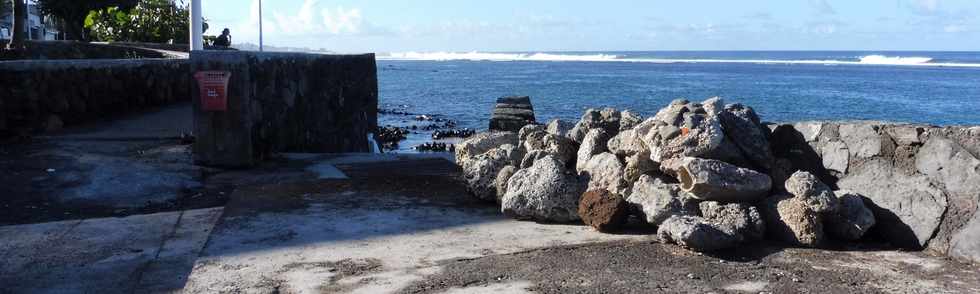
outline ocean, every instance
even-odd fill
[[[659,51],[643,52],[410,53],[378,54],[379,99],[382,108],[454,121],[457,128],[485,130],[496,98],[511,95],[525,95],[531,97],[537,120],[543,123],[556,118],[577,121],[585,109],[607,107],[632,110],[645,116],[651,115],[674,99],[681,98],[697,101],[716,96],[722,97],[729,103],[742,103],[753,107],[764,121],[783,122],[810,120],[874,120],[942,125],[980,125],[980,52],[751,51]],[[382,114],[378,124],[421,128],[433,121],[416,121],[413,116]],[[406,152],[420,142],[428,141],[429,132],[418,130],[399,149]]]

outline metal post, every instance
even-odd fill
[[[262,10],[262,2],[263,1],[259,0],[259,9],[258,7],[259,15],[259,51],[262,52],[264,51],[263,29]]]
[[[203,21],[201,7],[201,0],[192,0],[191,10],[190,31],[191,31],[190,42],[191,50],[203,50]]]
[[[30,18],[31,15],[30,2],[26,0],[21,0],[25,2],[25,5],[27,13],[25,13],[23,22],[24,21],[26,33],[26,39],[29,40],[33,40],[31,25]]]

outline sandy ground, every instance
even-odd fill
[[[784,249],[775,244],[758,244],[713,256],[695,254],[677,247],[653,242],[612,242],[571,246],[553,247],[511,254],[489,256],[473,259],[453,260],[440,264],[439,273],[425,277],[398,291],[402,293],[442,293],[447,290],[485,290],[509,286],[508,292],[575,293],[652,293],[877,293],[977,293],[979,289],[976,267],[953,263],[915,253],[871,250],[858,250],[841,252],[807,249]]]

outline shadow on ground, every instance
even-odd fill
[[[228,187],[202,185],[208,171],[193,164],[189,142],[183,135],[191,132],[190,104],[180,104],[111,121],[75,127],[25,141],[0,144],[0,225],[34,223],[102,217],[114,217],[220,206],[227,200]]]

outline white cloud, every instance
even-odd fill
[[[820,35],[829,35],[834,34],[839,32],[841,28],[848,25],[840,21],[832,20],[826,21],[813,21],[806,23],[803,30],[808,33]]]
[[[916,7],[924,11],[931,12],[935,12],[939,7],[939,0],[914,0],[913,3]]]
[[[491,36],[496,39],[504,39],[515,40],[523,38],[532,38],[536,36],[546,36],[551,37],[560,36],[566,38],[580,38],[586,33],[602,25],[601,23],[581,18],[558,17],[549,15],[530,15],[518,17],[514,22],[502,22],[479,20],[473,20],[464,18],[456,19],[451,19],[425,24],[403,24],[398,30],[398,34],[403,37],[418,38],[465,39],[479,38],[484,40]]]
[[[332,34],[349,33],[357,33],[361,31],[362,22],[362,18],[360,10],[356,9],[345,10],[341,7],[332,11],[325,8],[321,10],[321,15],[324,27]]]
[[[809,3],[811,7],[815,10],[817,14],[824,15],[831,15],[836,14],[836,10],[825,0],[810,0]]]
[[[332,9],[325,8],[319,9],[318,0],[305,0],[298,10],[292,14],[280,11],[272,11],[273,19],[269,24],[270,29],[275,32],[287,35],[315,35],[330,34],[334,35],[347,34],[356,34],[360,31],[363,20],[360,10],[355,8],[351,9],[347,9],[340,7]]]
[[[967,31],[967,27],[963,25],[948,25],[943,28],[943,32],[950,33],[959,33]]]
[[[717,32],[718,31],[718,27],[714,24],[710,23],[706,23],[708,24],[690,24],[687,26],[687,30],[694,32],[705,34],[713,34]]]
[[[387,34],[389,30],[373,25],[365,20],[360,9],[339,7],[326,8],[321,6],[318,0],[305,0],[295,11],[284,11],[265,8],[263,12],[263,29],[266,39],[297,38],[320,38],[336,36],[358,36]],[[259,12],[259,0],[252,0],[248,19],[244,20],[237,24],[234,33],[242,37],[240,41],[256,42],[258,38]]]
[[[837,27],[835,25],[831,24],[823,24],[811,28],[811,32],[818,34],[832,34],[836,32],[837,31]]]
[[[249,17],[232,28],[232,36],[238,38],[233,40],[235,43],[244,41],[251,42],[257,42],[258,38],[259,14],[259,0],[252,0],[252,1],[249,7]]]

